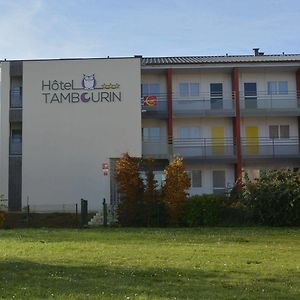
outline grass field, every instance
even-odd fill
[[[187,229],[117,229],[69,230],[28,229],[20,230],[0,230],[0,299],[296,299],[300,299],[300,229],[275,228],[209,228]]]

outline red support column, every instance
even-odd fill
[[[298,107],[300,107],[300,69],[298,69],[296,73],[296,87],[297,99]],[[300,152],[300,116],[297,117],[298,123],[298,138],[299,150],[299,154]]]
[[[172,69],[168,69],[167,72],[167,101],[168,117],[167,128],[168,140],[168,144],[173,144],[173,120],[172,101]]]
[[[242,177],[242,163],[241,142],[241,124],[240,107],[240,103],[239,82],[239,69],[235,67],[232,71],[232,90],[235,107],[236,115],[233,119],[233,135],[236,148],[236,152],[237,162],[235,166],[235,179],[236,181]]]

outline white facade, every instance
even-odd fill
[[[96,209],[100,207],[103,198],[110,199],[110,183],[109,176],[104,176],[102,172],[102,163],[109,163],[111,158],[117,158],[127,151],[131,156],[141,157],[141,133],[140,126],[141,122],[140,99],[140,59],[132,58],[130,59],[70,60],[60,61],[29,61],[23,62],[22,83],[23,92],[22,119],[22,206],[26,205],[27,201],[33,206],[38,205],[48,207],[63,204],[67,205],[78,202],[81,198],[88,199],[90,209]],[[2,141],[9,142],[8,131],[19,122],[8,122],[9,110],[9,101],[2,100],[1,130]],[[1,177],[9,178],[7,169],[8,151],[2,156]],[[7,195],[7,182],[1,180],[2,192]],[[91,76],[92,82],[84,82],[84,74]],[[8,145],[3,143],[1,148],[3,152],[8,149]],[[9,95],[5,94],[2,99],[9,99]],[[16,80],[11,80],[11,84],[17,85]],[[3,88],[6,93],[10,88]]]

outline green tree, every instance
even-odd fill
[[[247,208],[252,214],[254,221],[267,225],[281,226],[282,225],[293,225],[300,226],[300,172],[294,172],[283,168],[282,170],[269,170],[261,173],[260,177],[251,181],[247,176],[245,178],[241,198]]]

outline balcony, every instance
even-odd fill
[[[10,144],[9,153],[11,155],[22,155],[22,143],[23,142],[19,141],[10,140]]]
[[[173,114],[176,116],[235,116],[235,98],[234,94],[230,92],[231,93],[224,93],[216,95],[213,95],[209,93],[200,93],[200,95],[196,97],[181,97],[174,95],[173,100]]]
[[[168,113],[167,108],[167,95],[165,94],[160,94],[156,95],[153,95],[143,96],[141,100],[142,110],[142,114],[143,118],[166,118]]]
[[[17,109],[22,108],[22,88],[15,88],[10,91],[10,108]]]
[[[169,150],[169,146],[166,137],[160,137],[156,138],[148,138],[143,140],[142,145],[142,151],[143,157],[162,159],[168,159],[170,151]]]
[[[233,142],[233,138],[224,138],[220,139],[216,138],[215,139],[209,138],[190,138],[186,139],[182,138],[174,138],[173,143],[173,153],[181,155],[183,158],[188,159],[205,160],[203,159],[214,160],[220,160],[225,159],[235,161],[235,146]]]
[[[264,137],[258,138],[245,138],[241,138],[242,147],[242,154],[243,158],[255,159],[260,158],[300,158],[300,154],[299,141],[298,137],[291,137],[287,139],[274,139]]]
[[[247,93],[247,95],[242,91],[240,99],[240,104],[241,114],[245,116],[249,116],[268,115],[277,115],[290,116],[288,115],[296,116],[300,115],[300,94],[297,98],[297,95],[296,91],[289,91],[284,94],[275,93],[269,94],[266,92],[252,92],[252,94]]]

